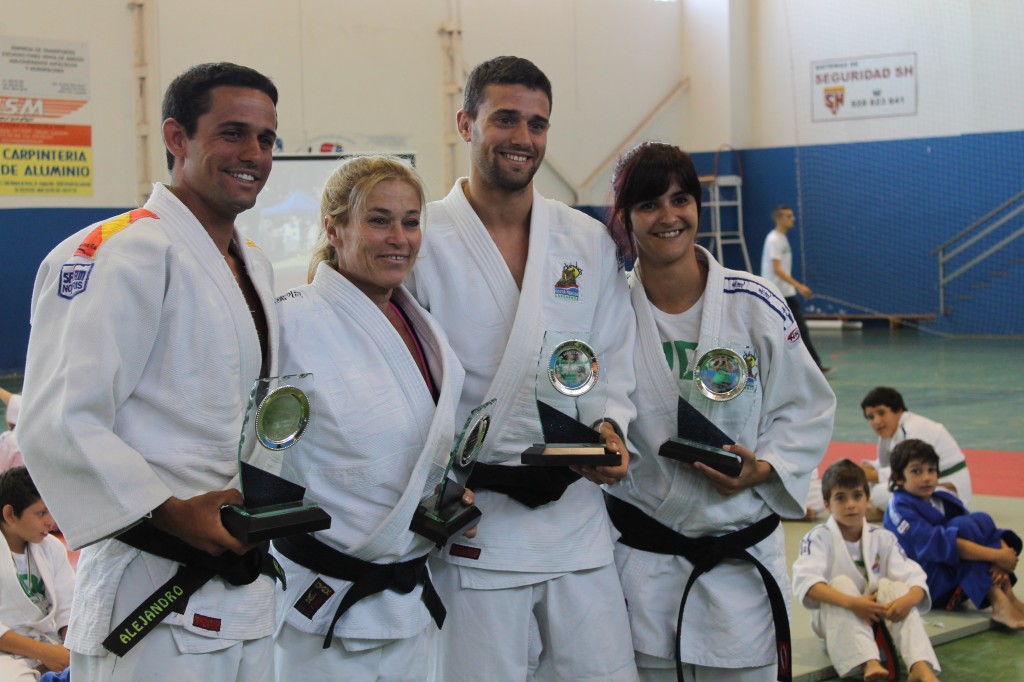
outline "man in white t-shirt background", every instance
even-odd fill
[[[793,209],[786,205],[777,205],[771,213],[776,227],[767,235],[762,253],[761,276],[776,285],[794,315],[802,338],[815,363],[824,374],[830,370],[822,366],[820,358],[813,345],[802,311],[802,307],[797,294],[809,299],[813,296],[813,292],[809,287],[792,277],[792,252],[786,233],[796,225]]]

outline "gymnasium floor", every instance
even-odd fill
[[[1006,340],[950,340],[907,329],[890,333],[887,327],[840,331],[811,327],[812,338],[825,364],[833,369],[828,378],[839,400],[834,435],[824,465],[845,456],[857,461],[873,456],[875,439],[860,413],[859,403],[865,393],[878,384],[898,388],[910,409],[945,424],[966,452],[972,473],[975,494],[972,507],[992,514],[998,525],[1024,532],[1024,415],[1024,383],[1019,379],[1024,367],[1024,343]],[[939,613],[928,615],[930,632],[937,645],[943,681],[1018,682],[1024,679],[1024,633],[990,629],[985,614]],[[793,605],[794,675],[798,682],[837,679],[810,631],[807,612],[800,605]],[[785,527],[790,563],[795,558],[801,537],[813,526],[809,523],[787,522]],[[20,377],[0,378],[0,386],[16,392],[21,387]]]

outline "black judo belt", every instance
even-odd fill
[[[690,538],[673,531],[635,507],[606,493],[605,499],[610,519],[622,535],[619,542],[636,549],[653,553],[682,556],[693,564],[693,569],[686,584],[679,607],[675,639],[675,655],[678,680],[683,681],[681,654],[681,631],[684,609],[688,595],[697,578],[714,568],[725,559],[733,559],[750,563],[758,570],[768,595],[775,629],[779,682],[792,681],[791,642],[788,616],[782,591],[768,569],[747,550],[771,535],[780,523],[780,516],[773,514],[743,529],[721,536]]]
[[[471,490],[485,489],[504,494],[532,509],[561,498],[568,486],[580,479],[580,475],[573,472],[567,467],[533,466],[508,466],[478,462],[474,466],[472,473],[466,485]]]
[[[117,656],[124,656],[172,612],[183,614],[192,594],[214,577],[220,577],[230,584],[237,586],[250,584],[264,574],[279,581],[285,586],[285,575],[279,564],[268,552],[266,546],[252,549],[242,556],[228,551],[216,557],[189,545],[179,538],[158,529],[147,520],[118,535],[116,539],[137,549],[182,564],[175,575],[155,591],[116,627],[102,642],[103,647]]]
[[[340,602],[326,634],[323,648],[328,649],[331,644],[335,626],[343,614],[358,601],[387,589],[403,594],[409,594],[419,583],[424,586],[420,597],[438,628],[442,628],[446,615],[446,610],[430,579],[426,565],[428,554],[408,561],[388,564],[377,564],[349,556],[323,543],[309,535],[298,535],[273,540],[274,548],[284,556],[317,573],[333,578],[352,582],[351,586]]]

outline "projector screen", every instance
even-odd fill
[[[238,216],[236,222],[241,232],[259,245],[269,257],[275,272],[275,295],[279,295],[292,288],[305,284],[309,262],[320,228],[319,208],[321,191],[332,171],[346,159],[374,154],[370,153],[328,154],[275,156],[271,174],[254,207]],[[387,153],[415,167],[415,155],[412,153]]]

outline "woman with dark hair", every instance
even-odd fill
[[[690,155],[672,145],[645,142],[622,156],[613,179],[614,201],[610,229],[625,257],[637,261],[632,277],[632,298],[637,318],[636,391],[633,397],[639,415],[630,428],[632,458],[628,478],[608,489],[608,512],[621,535],[615,557],[628,603],[638,667],[644,680],[724,680],[773,680],[791,676],[788,622],[788,582],[780,517],[802,518],[810,474],[825,453],[835,412],[835,397],[800,340],[795,321],[778,292],[762,278],[724,268],[696,242],[700,212],[701,186]],[[680,436],[723,448],[743,465],[733,477],[701,463],[685,464],[658,454],[663,442]]]

